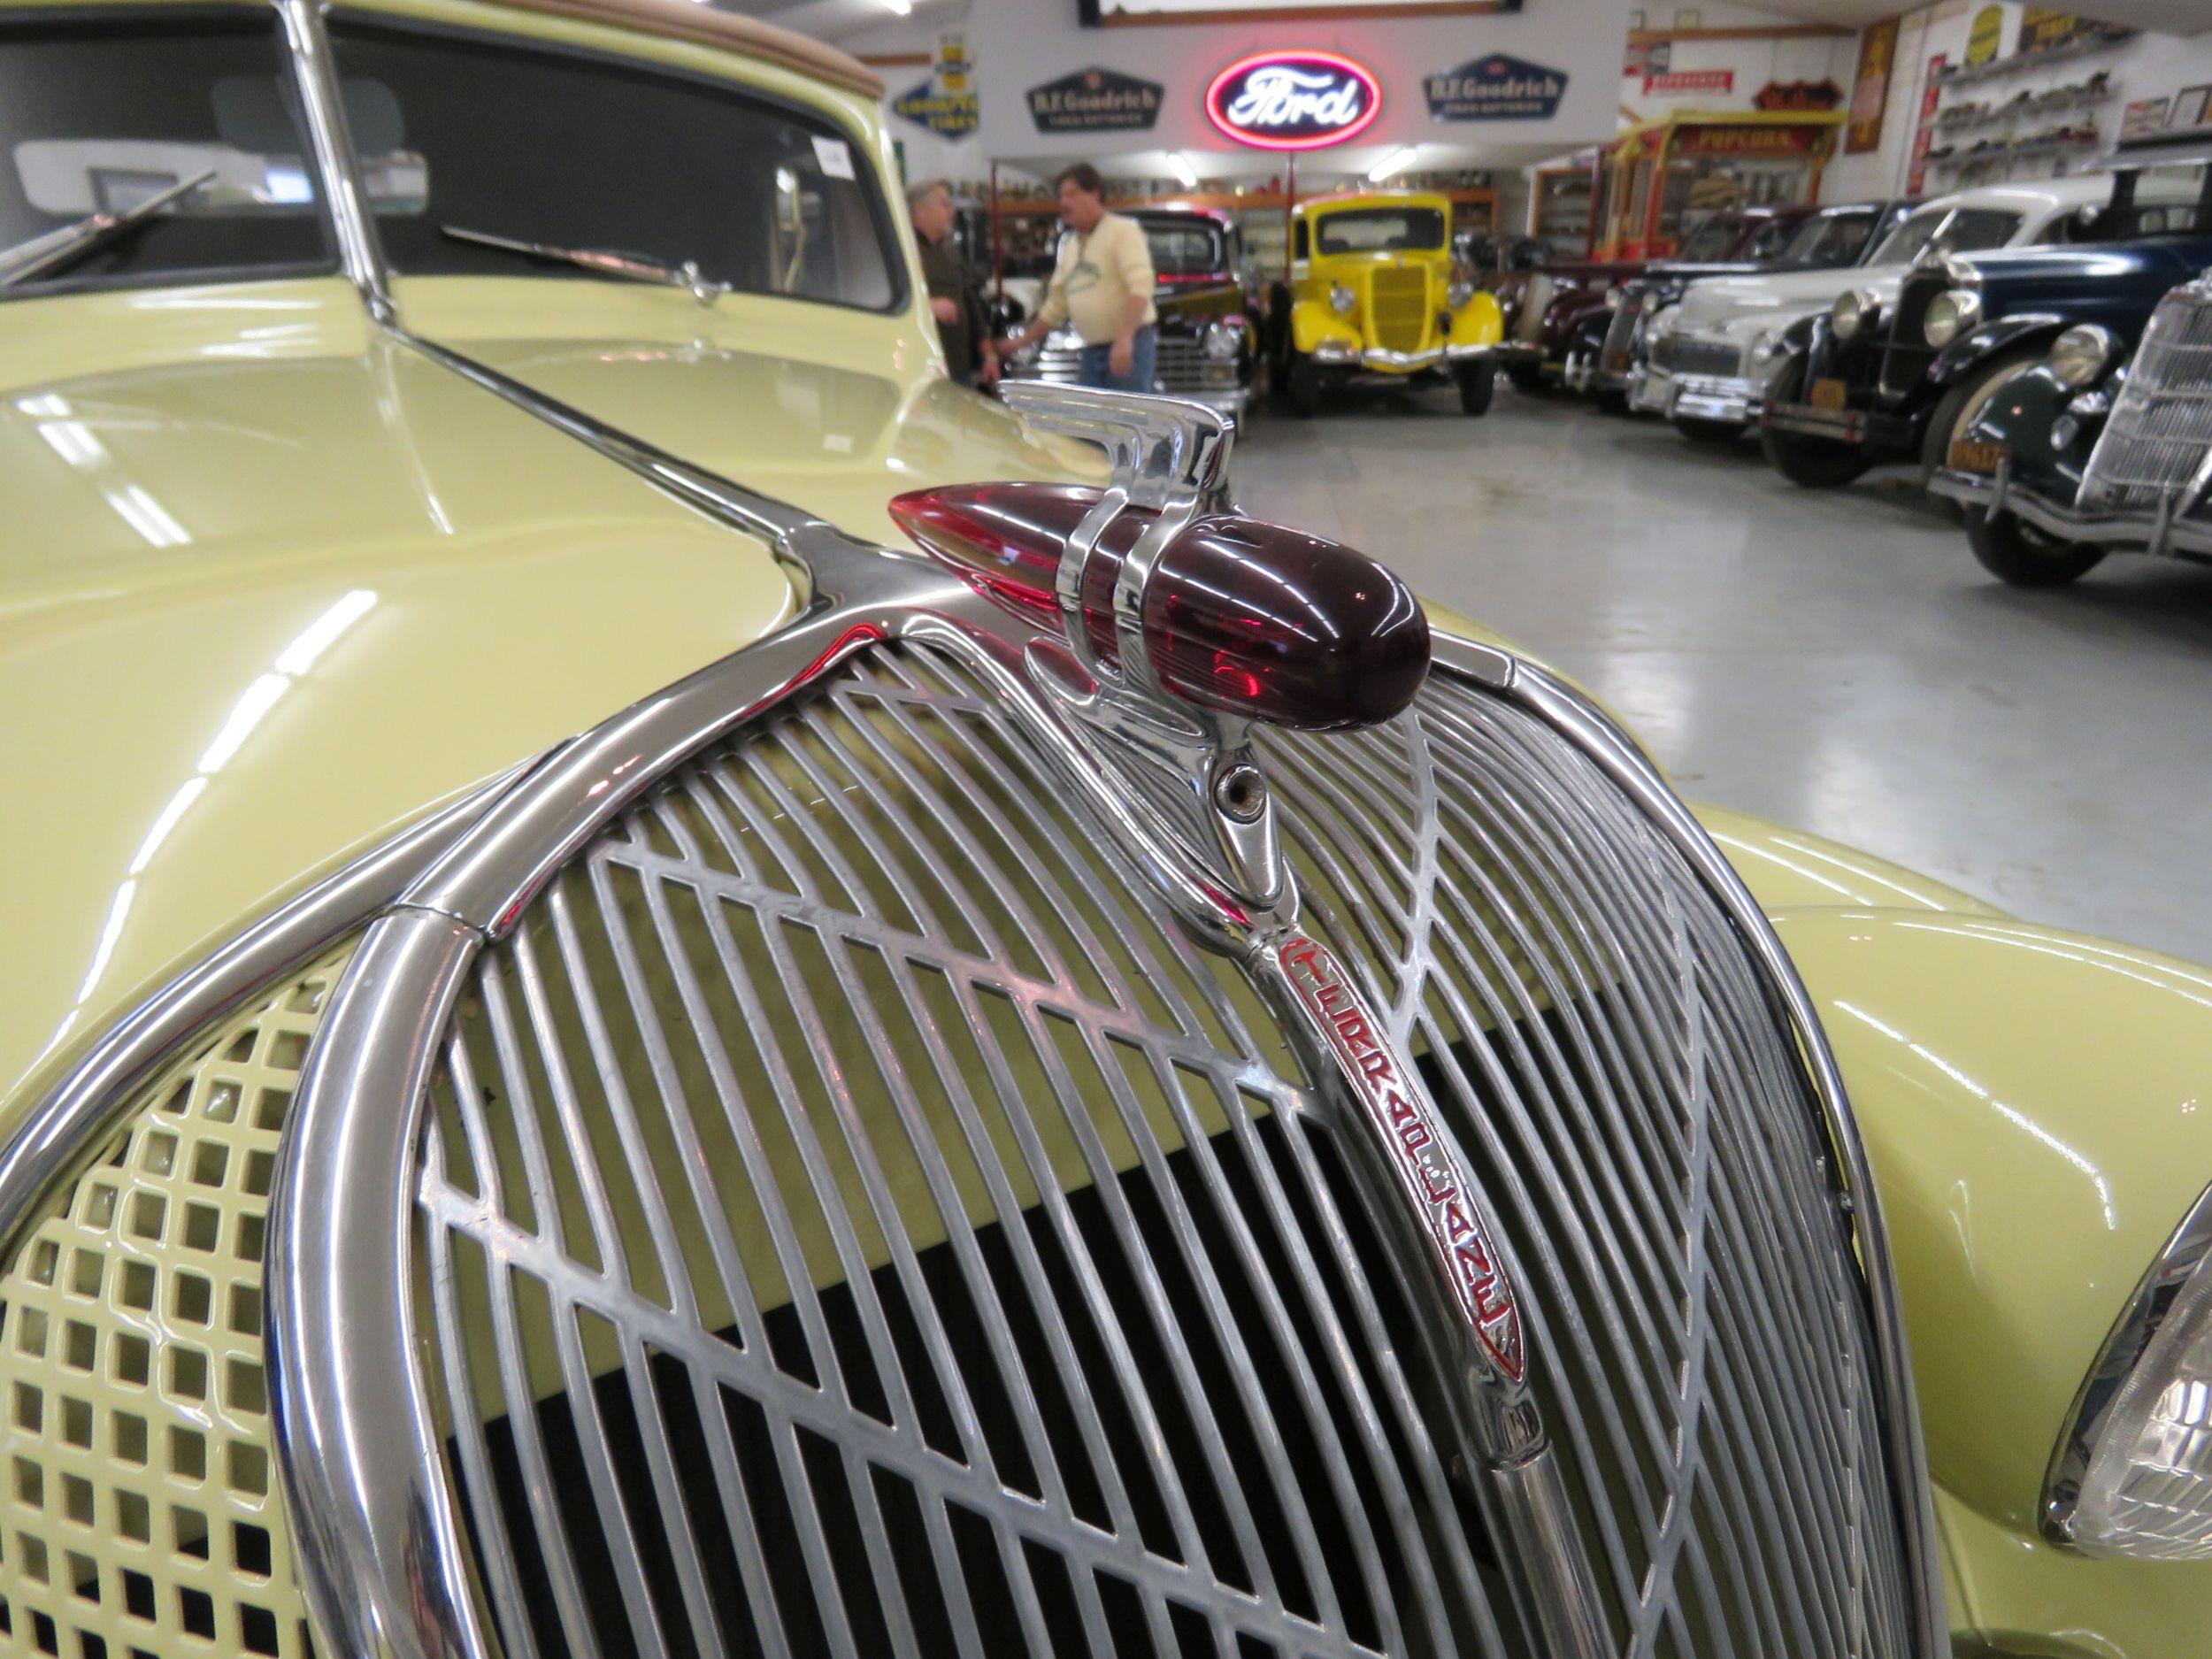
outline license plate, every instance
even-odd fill
[[[1954,471],[1993,475],[2006,455],[2002,444],[1958,438],[1948,446],[1947,465]]]
[[[1847,409],[1848,398],[1847,386],[1842,380],[1828,377],[1822,377],[1815,380],[1810,389],[1809,399],[1811,406],[1824,411],[1839,411]]]

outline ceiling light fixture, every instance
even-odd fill
[[[1167,165],[1187,190],[1198,189],[1199,180],[1194,169],[1187,156],[1179,150],[1171,150],[1167,153]]]
[[[1417,158],[1417,146],[1408,145],[1402,147],[1373,167],[1366,175],[1369,182],[1379,184],[1407,168]]]

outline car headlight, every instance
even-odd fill
[[[1448,308],[1455,311],[1463,308],[1471,302],[1476,293],[1476,283],[1471,276],[1455,276],[1448,285],[1446,295]]]
[[[1982,303],[1979,292],[1974,288],[1956,288],[1946,289],[1931,304],[1924,320],[1923,332],[1926,343],[1939,349],[1946,346],[1974,326],[1981,315]]]
[[[1878,298],[1868,289],[1855,288],[1847,291],[1835,301],[1831,312],[1831,326],[1838,340],[1849,341],[1875,324],[1881,306]]]
[[[2046,1494],[2047,1527],[2085,1554],[2170,1560],[2212,1558],[2212,1191],[2201,1197],[2139,1285],[2085,1384],[2051,1469]]]
[[[1248,328],[1245,319],[1240,317],[1217,319],[1209,324],[1202,337],[1202,349],[1206,357],[1216,362],[1233,361],[1242,351]]]
[[[1351,288],[1341,284],[1333,284],[1330,292],[1330,303],[1333,310],[1340,315],[1348,315],[1356,306],[1356,296]]]
[[[2109,330],[2093,323],[2069,327],[2055,342],[2048,358],[2050,369],[2063,386],[2078,388],[2088,387],[2099,378],[2111,360],[2117,342]]]
[[[1778,332],[1769,329],[1760,331],[1754,338],[1750,351],[1750,360],[1755,365],[1763,365],[1771,361],[1780,349],[1780,341]]]

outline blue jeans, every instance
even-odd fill
[[[1140,328],[1133,338],[1131,368],[1127,377],[1115,376],[1110,365],[1110,343],[1082,346],[1078,380],[1085,387],[1151,394],[1154,389],[1158,330],[1151,324]]]

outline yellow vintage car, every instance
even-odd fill
[[[1849,849],[1678,799],[1632,740],[1567,680],[1347,549],[1233,511],[1226,419],[1195,404],[1034,386],[997,406],[949,382],[923,299],[873,74],[849,58],[725,12],[664,0],[444,0],[0,7],[0,838],[12,861],[0,1021],[0,1645],[54,1659],[674,1655],[1217,1655],[2194,1659],[2212,1614],[2210,976],[2193,965],[2036,926]]]
[[[1440,193],[1371,190],[1301,202],[1293,211],[1287,313],[1278,330],[1276,369],[1292,407],[1302,416],[1312,416],[1333,390],[1362,377],[1417,384],[1448,376],[1457,386],[1463,412],[1479,416],[1489,408],[1494,388],[1493,350],[1502,338],[1502,320],[1494,297],[1478,287],[1474,273],[1456,264],[1449,246],[1451,200]]]

